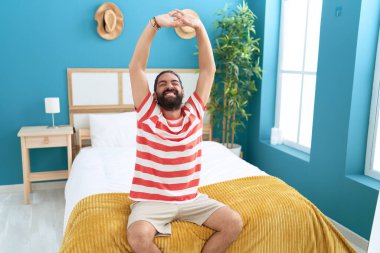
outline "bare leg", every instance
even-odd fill
[[[143,253],[159,253],[161,252],[157,246],[155,245],[153,240],[156,233],[157,232],[154,226],[150,223],[146,221],[138,221],[130,225],[127,231],[127,239],[131,247],[133,252],[138,253],[142,252]]]
[[[216,231],[209,239],[204,246],[201,253],[213,252],[212,253],[226,252],[225,251],[232,243],[238,236],[241,231],[243,227],[242,219],[238,213],[230,208],[226,206],[227,207],[221,207],[210,216],[203,225],[204,225]]]

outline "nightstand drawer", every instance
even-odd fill
[[[26,147],[29,148],[39,148],[56,147],[67,146],[67,136],[65,135],[59,135],[55,136],[32,136],[26,137]]]

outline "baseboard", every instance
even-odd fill
[[[65,188],[66,182],[67,181],[57,181],[53,182],[48,182],[32,183],[32,190],[42,190],[57,189],[61,189]],[[4,185],[0,186],[0,193],[6,193],[19,192],[23,192],[24,188],[23,184],[15,184],[13,185]]]
[[[367,252],[369,243],[368,240],[367,240],[349,229],[330,218],[329,217],[330,220],[344,237],[360,252]]]

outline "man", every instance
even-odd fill
[[[139,39],[129,66],[133,98],[137,113],[138,132],[137,137],[137,155],[134,176],[130,193],[130,198],[135,201],[131,206],[132,211],[128,221],[127,236],[128,241],[134,252],[160,252],[153,239],[157,235],[169,235],[171,231],[170,222],[174,220],[183,220],[206,226],[216,231],[204,246],[202,252],[224,252],[237,237],[242,229],[242,221],[239,214],[223,204],[198,192],[199,176],[201,165],[201,156],[202,120],[206,102],[209,97],[215,73],[215,65],[211,45],[206,30],[201,21],[190,16],[179,10],[175,10],[165,14],[157,16],[150,20]],[[150,93],[145,71],[153,38],[161,27],[180,27],[189,26],[195,29],[199,48],[199,76],[195,92],[191,95],[186,104],[182,106],[182,100],[184,93],[180,77],[174,71],[164,71],[156,77],[153,94]]]

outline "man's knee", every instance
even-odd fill
[[[128,228],[127,233],[127,238],[128,242],[134,251],[140,252],[142,251],[143,252],[145,248],[146,249],[153,243],[153,239],[156,233],[155,229],[152,225],[147,222],[143,221],[139,221],[134,223]]]
[[[226,225],[225,227],[224,227],[227,233],[234,237],[236,237],[239,235],[243,228],[243,222],[241,217],[240,214],[235,211],[233,211],[225,220],[227,224]]]

